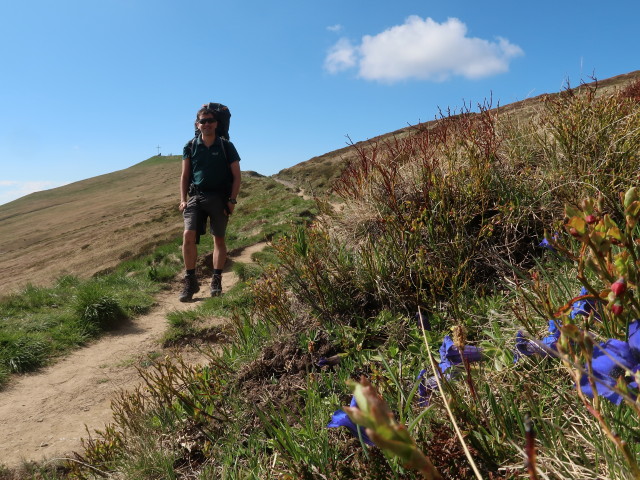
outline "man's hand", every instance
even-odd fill
[[[181,201],[179,205],[179,211],[182,212],[183,212],[187,205],[187,202],[185,201]]]

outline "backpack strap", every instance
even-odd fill
[[[231,171],[231,168],[228,162],[227,148],[225,144],[228,140],[221,136],[217,137],[225,159],[225,162],[229,168],[229,171]],[[196,136],[191,140],[190,151],[191,158],[193,158],[197,145],[198,136]],[[198,190],[195,185],[191,181],[189,188],[189,196],[194,195],[198,193]]]
[[[197,134],[191,141],[191,158],[193,158],[196,148],[197,144],[198,136]]]
[[[190,159],[193,159],[197,143],[197,134],[190,142]],[[189,188],[188,190],[188,194],[189,196],[193,196],[197,194],[197,189],[195,185],[194,183],[193,185],[193,179],[191,175]]]
[[[225,160],[227,163],[228,165],[228,158],[226,150],[225,142],[229,141],[227,140],[225,140],[224,137],[218,137],[220,142],[221,147],[225,158]]]

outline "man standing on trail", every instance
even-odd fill
[[[216,136],[217,119],[215,110],[206,105],[197,112],[196,124],[200,133],[184,146],[180,191],[180,199],[179,210],[183,213],[184,223],[183,245],[182,250],[186,271],[183,290],[179,297],[182,302],[190,301],[195,293],[200,290],[196,274],[197,247],[195,242],[202,227],[206,229],[206,219],[210,217],[210,230],[214,238],[213,273],[210,289],[211,297],[222,294],[222,272],[225,265],[227,252],[225,236],[229,216],[233,213],[240,188],[241,178],[239,162],[240,158],[233,144],[224,138]]]

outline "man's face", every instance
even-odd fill
[[[198,127],[200,131],[204,134],[210,134],[214,132],[217,125],[215,118],[212,114],[206,113],[205,114],[201,114],[198,120]]]

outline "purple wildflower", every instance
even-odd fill
[[[597,394],[617,405],[621,403],[623,399],[619,393],[613,390],[619,377],[624,375],[627,370],[633,373],[640,371],[640,345],[639,320],[636,320],[629,325],[629,338],[628,342],[616,339],[611,339],[594,347],[591,364]],[[587,374],[583,374],[580,380],[580,388],[587,395],[593,398],[594,394]],[[630,381],[629,387],[637,389],[638,385],[636,381]]]
[[[437,388],[437,384],[435,376],[425,378],[426,369],[422,369],[419,374],[417,378],[419,382],[418,389],[418,395],[419,397],[418,404],[420,407],[424,407],[428,406],[431,394],[431,392]]]
[[[545,237],[539,245],[539,247],[546,248],[553,252],[555,252],[555,249],[549,241],[548,241]]]
[[[437,389],[437,381],[435,376],[424,378],[427,370],[423,368],[420,372],[417,378],[419,382],[418,389],[418,406],[423,407],[428,407],[432,393]],[[453,377],[451,373],[447,373],[442,376],[445,380],[451,380]]]
[[[553,355],[557,348],[557,343],[560,336],[560,331],[555,321],[553,320],[549,320],[548,325],[548,330],[550,334],[542,339],[540,342],[528,339],[524,335],[521,331],[518,331],[516,335],[516,353],[514,357],[514,362],[518,361],[522,355],[527,356],[538,355],[542,356]]]
[[[360,435],[364,443],[370,446],[374,445],[366,433],[363,427],[356,425],[343,410],[336,410],[333,414],[327,428],[331,428],[346,427],[354,437],[358,438]],[[358,407],[355,396],[353,396],[350,403],[350,407]]]
[[[329,363],[326,357],[320,357],[316,364],[319,367],[321,367],[329,365]]]
[[[538,246],[550,250],[550,251],[555,253],[557,251],[556,250],[551,242],[545,237]],[[552,237],[552,241],[557,241],[559,237],[559,236],[558,232],[554,233]]]
[[[317,367],[333,366],[338,365],[340,362],[342,357],[346,356],[346,354],[342,353],[341,355],[340,353],[329,357],[320,357],[316,363]]]
[[[464,346],[462,354],[458,350],[450,336],[445,336],[442,344],[439,350],[441,361],[439,365],[440,369],[443,373],[451,367],[462,363],[463,356],[468,362],[482,361],[483,357],[481,349],[477,347],[469,345]]]
[[[570,318],[573,319],[578,315],[588,316],[590,312],[594,309],[595,305],[594,299],[584,299],[573,302],[572,309],[570,314]],[[589,291],[584,287],[582,287],[579,294],[581,296],[588,295]],[[596,311],[595,318],[600,318]]]
[[[421,330],[423,329],[427,331],[431,331],[430,317],[426,314],[421,312],[417,312],[415,315],[415,320],[419,329]]]
[[[439,375],[445,380],[453,380],[461,371],[454,369],[450,371],[451,367],[461,364],[463,356],[469,362],[478,362],[484,359],[481,349],[477,347],[469,345],[465,345],[462,356],[450,336],[445,336],[442,344],[439,350],[441,361],[438,365]],[[428,406],[431,395],[437,388],[437,381],[435,376],[425,378],[426,369],[422,369],[417,378],[419,381],[418,392],[419,398],[418,405],[422,407]]]

